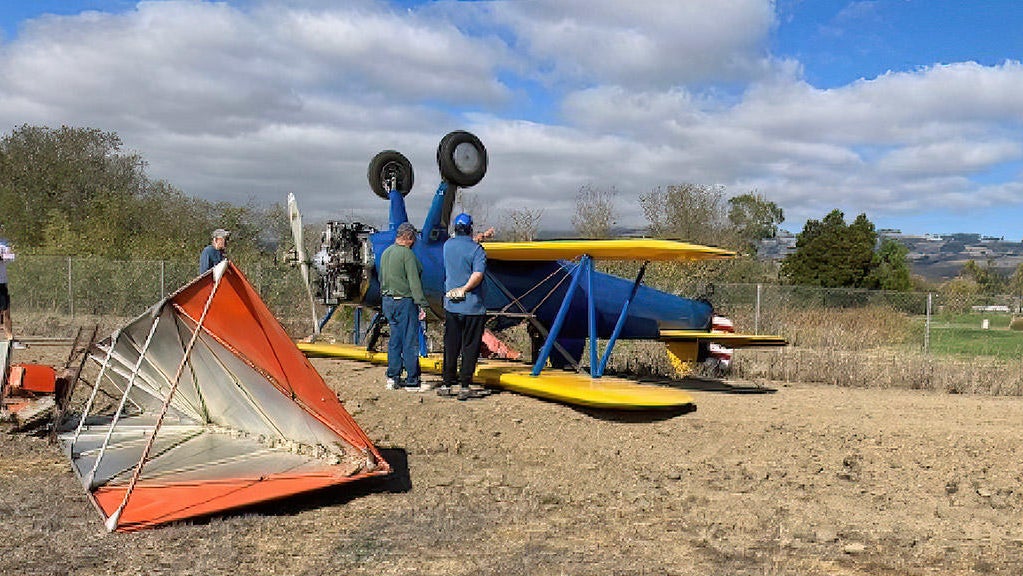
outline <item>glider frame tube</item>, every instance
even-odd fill
[[[74,447],[80,436],[86,420],[95,401],[99,388],[99,383],[103,381],[103,378],[108,367],[111,355],[109,352],[104,358],[98,375],[96,379],[97,384],[93,387],[89,397],[84,408],[80,419],[70,443],[70,453],[74,455]],[[120,329],[116,329],[111,338],[111,352],[116,345],[121,333]]]
[[[184,369],[190,358],[192,350],[198,338],[213,299],[219,287],[227,265],[227,259],[218,264],[212,271],[214,282],[199,319],[184,352],[152,432],[149,436],[139,461],[127,487],[122,502],[114,512],[107,518],[106,527],[111,532],[117,528],[121,514],[128,502],[141,475],[142,470],[148,458],[156,437],[167,413],[171,401],[176,391]]]

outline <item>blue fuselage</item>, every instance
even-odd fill
[[[531,314],[545,327],[550,328],[566,296],[569,285],[568,277],[577,266],[576,262],[556,261],[505,261],[489,260],[487,265],[486,288],[486,306],[489,311],[511,313],[498,319],[498,327],[505,327],[522,321],[524,314]],[[630,339],[657,339],[661,329],[709,330],[714,309],[708,302],[681,297],[640,285],[632,304],[619,338]],[[561,338],[585,338],[588,332],[587,298],[593,298],[598,338],[609,338],[635,281],[594,271],[591,283],[582,278],[570,301],[568,313],[561,334]],[[431,308],[438,316],[443,317],[444,272],[443,245],[448,236],[447,230],[440,225],[443,185],[435,197],[420,236],[412,249],[423,264],[422,283]],[[377,263],[384,250],[394,242],[394,229],[407,219],[402,194],[391,192],[390,230],[375,233],[369,237]],[[364,305],[380,306],[379,284],[374,274],[364,298]]]

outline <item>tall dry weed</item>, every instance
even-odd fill
[[[922,352],[892,349],[848,350],[791,347],[782,349],[746,349],[736,355],[733,368],[735,377],[794,382],[820,383],[846,387],[912,389],[929,390],[956,394],[1023,395],[1023,360],[1004,360],[988,357],[966,358],[928,355]]]
[[[790,309],[779,315],[781,324],[778,329],[789,341],[791,345],[799,347],[847,350],[864,350],[903,344],[916,336],[913,321],[904,313],[880,305],[860,308],[834,308]]]

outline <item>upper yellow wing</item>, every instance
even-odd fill
[[[535,261],[572,260],[585,254],[598,260],[688,261],[729,259],[735,256],[734,252],[717,248],[670,240],[638,238],[607,240],[559,240],[524,242],[487,242],[483,244],[488,259],[510,261]]]

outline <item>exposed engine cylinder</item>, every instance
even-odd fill
[[[348,223],[329,220],[322,235],[320,249],[312,258],[312,264],[319,278],[315,283],[316,296],[324,305],[335,306],[343,302],[361,302],[368,287],[374,260],[371,244],[368,240],[368,236],[378,231],[374,227],[356,222]]]

